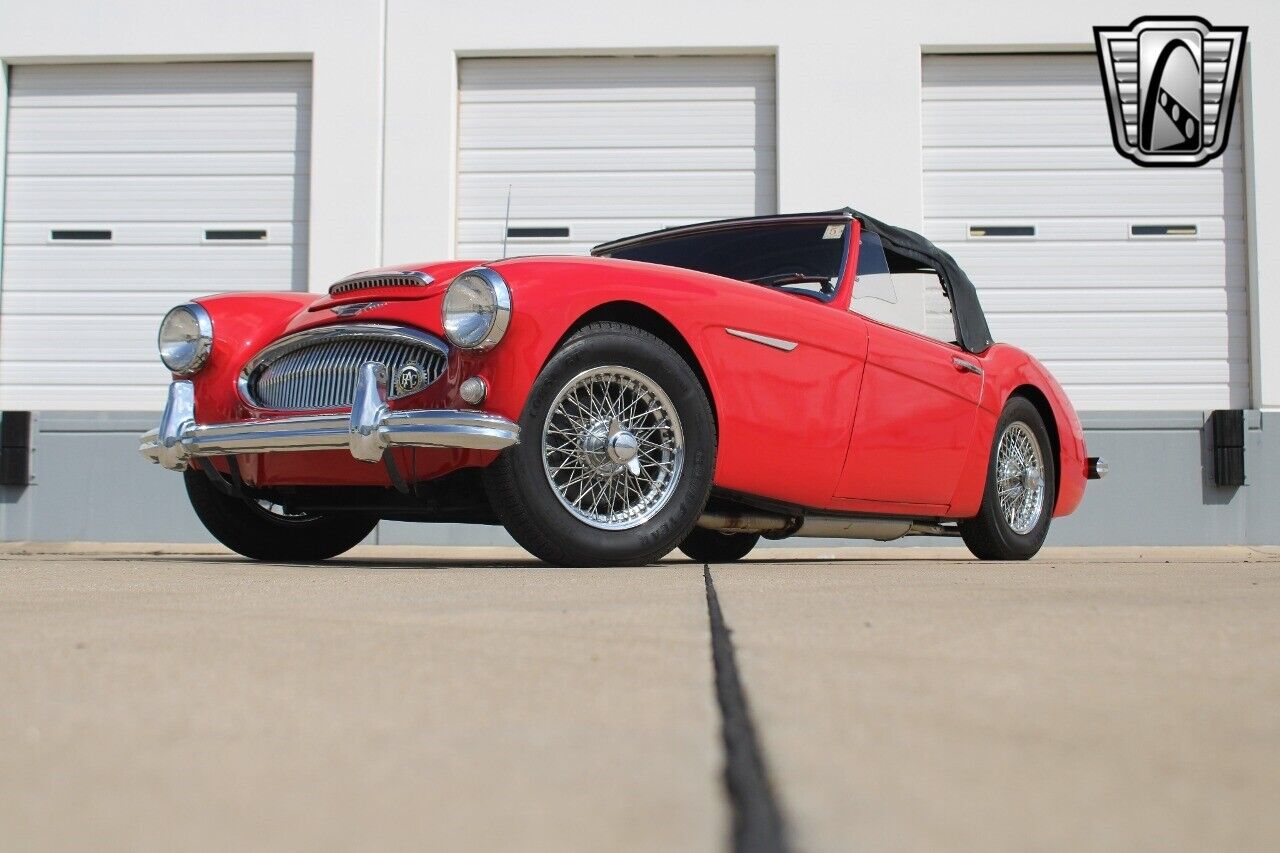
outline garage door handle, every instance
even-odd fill
[[[952,360],[953,365],[956,369],[973,373],[980,376],[983,374],[983,370],[979,365],[962,358],[955,357]]]

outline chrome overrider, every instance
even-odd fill
[[[379,462],[388,446],[500,450],[519,442],[519,426],[507,418],[488,413],[457,410],[389,410],[386,366],[377,361],[361,364],[350,414],[323,414],[200,425],[195,419],[193,382],[184,380],[172,382],[159,428],[143,435],[139,451],[145,458],[171,470],[182,471],[190,458],[242,454],[347,449],[356,460]]]

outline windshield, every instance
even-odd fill
[[[640,244],[624,246],[605,252],[601,256],[660,264],[704,272],[827,300],[834,296],[843,264],[849,220],[836,221],[766,222],[653,238]]]

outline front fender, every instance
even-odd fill
[[[597,308],[616,302],[636,303],[666,319],[687,344],[707,380],[720,427],[715,482],[717,486],[803,505],[820,506],[829,502],[845,455],[866,352],[865,329],[846,310],[756,286],[675,268],[598,258],[539,258],[492,263],[512,289],[513,317],[506,338],[490,354],[459,358],[458,382],[473,370],[490,382],[488,410],[518,421],[536,377],[556,346],[580,318]],[[786,339],[797,345],[784,351],[726,333],[726,329]]]
[[[253,354],[281,335],[289,322],[317,298],[315,294],[294,292],[276,293],[233,293],[202,297],[195,300],[208,311],[214,326],[214,342],[208,362],[202,370],[191,378],[196,391],[195,408],[197,419],[202,422],[224,422],[238,419],[243,416],[239,399],[234,390],[240,369]]]

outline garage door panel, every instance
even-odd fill
[[[678,225],[691,224],[707,217],[703,216],[683,218],[617,219],[612,217],[594,218],[578,216],[568,219],[562,217],[541,219],[533,217],[522,218],[520,226],[543,227],[570,227],[570,237],[565,239],[531,238],[509,238],[505,251],[511,256],[549,253],[579,255],[587,254],[592,247],[622,234],[634,234]],[[463,258],[491,258],[500,256],[503,250],[502,238],[505,221],[495,218],[463,220],[459,222],[457,256]]]
[[[215,225],[221,229],[265,230],[268,234],[264,242],[273,246],[292,245],[304,250],[308,240],[308,223],[304,217],[290,221],[278,221],[259,219],[222,219],[215,222],[111,222],[105,221],[81,223],[76,227],[97,228],[112,231],[110,246],[134,245],[141,246],[174,245],[205,246],[211,249],[229,244],[205,242],[206,226]],[[51,242],[51,232],[55,224],[47,222],[7,222],[5,232],[5,245],[10,246],[46,246],[68,248],[95,248],[91,245],[79,244],[75,247]]]
[[[1104,102],[1100,97],[1095,100],[1052,102],[1052,109],[1034,109],[1031,101],[941,101],[929,103],[922,121],[922,138],[925,147],[994,146],[1008,147],[1049,145],[1056,146],[1097,146],[1099,139],[1110,139],[1110,130]]]
[[[1226,266],[1244,266],[1243,247],[1236,243],[1218,240],[1166,241],[1136,239],[1131,241],[1041,242],[1037,240],[1020,243],[938,242],[939,246],[954,254],[964,254],[964,268],[975,281],[981,280],[985,286],[999,286],[998,282],[1025,280],[1049,284],[1066,277],[1093,287],[1129,286],[1169,286],[1176,283],[1188,286],[1203,286],[1219,277]],[[1166,276],[1174,276],[1164,285],[1159,282]]]
[[[693,218],[664,217],[640,218],[625,218],[609,216],[597,219],[576,216],[571,225],[571,238],[594,246],[611,238],[621,227],[627,235],[698,222]],[[493,218],[470,218],[458,223],[459,242],[500,242],[504,221],[501,217]],[[563,218],[549,217],[545,219],[525,218],[521,225],[549,227],[566,225]]]
[[[278,220],[292,218],[296,205],[307,204],[307,183],[288,176],[243,176],[232,180],[216,177],[126,177],[40,178],[16,176],[7,181],[6,207],[14,221],[53,221],[57,222],[178,220],[215,222],[248,217]]]
[[[310,64],[295,63],[195,63],[74,66],[20,66],[12,71],[9,106],[4,279],[0,295],[0,407],[40,409],[155,409],[162,406],[169,376],[157,361],[154,340],[159,320],[166,308],[199,295],[236,290],[281,290],[306,286]],[[98,240],[53,240],[55,230],[104,230],[110,237]],[[223,239],[206,231],[250,231],[249,239]]]
[[[1098,210],[1100,198],[1106,198],[1108,211],[1117,216],[1187,216],[1210,215],[1225,208],[1243,205],[1240,171],[1186,170],[1187,176],[1174,183],[1168,180],[1168,170],[1147,169],[1117,172],[1057,171],[927,173],[924,180],[926,196],[931,199],[930,213],[936,216],[1031,216],[1050,209],[1059,215],[1077,214],[1086,216]]]
[[[461,103],[565,101],[602,102],[669,100],[772,100],[775,91],[772,57],[672,57],[575,57],[490,59],[466,62],[460,93]]]
[[[49,410],[157,412],[163,409],[166,399],[164,384],[82,386],[74,390],[62,385],[47,385],[35,383],[5,382],[5,394],[7,398],[23,401],[21,405],[24,409],[36,411]],[[74,400],[74,405],[69,405],[69,400]]]
[[[229,152],[213,155],[206,153],[41,153],[11,154],[8,164],[8,174],[12,177],[121,176],[183,175],[200,176],[240,176],[244,175],[307,176],[305,153],[286,152]]]
[[[936,243],[964,243],[968,252],[981,252],[986,247],[1038,246],[1059,241],[1082,243],[1116,241],[1169,245],[1229,239],[1234,243],[1243,241],[1244,221],[1241,217],[1203,216],[1184,216],[1172,221],[1166,216],[1055,217],[1042,214],[1031,217],[988,217],[970,216],[962,218],[928,217],[926,227]],[[1171,224],[1195,226],[1195,240],[1188,240],[1182,237],[1134,237],[1131,232],[1132,225],[1166,225]],[[970,227],[1029,225],[1036,228],[1034,239],[999,237],[970,237]]]
[[[987,317],[996,340],[1026,348],[1041,360],[1082,358],[1091,354],[1102,359],[1122,358],[1151,360],[1154,353],[1168,355],[1163,361],[1170,362],[1192,358],[1232,360],[1232,345],[1247,339],[1247,319],[1242,313],[1190,312],[1158,314],[1146,311],[1129,314],[1059,313],[1046,316],[1045,311],[1025,314],[994,314]],[[1152,382],[1169,380],[1169,376],[1150,376]],[[1100,375],[1096,381],[1107,379]]]
[[[982,304],[987,314],[1030,313],[1046,311],[1077,311],[1084,307],[1096,312],[1143,312],[1160,305],[1177,305],[1180,310],[1207,312],[1246,312],[1248,300],[1243,293],[1213,287],[1153,288],[1118,287],[1114,285],[1085,289],[1068,286],[1055,287],[1052,282],[1037,281],[1034,286],[1016,286],[983,289]]]
[[[70,64],[17,69],[15,85],[9,100],[11,107],[69,107],[259,105],[307,106],[311,100],[310,64],[295,62],[123,64],[119,63]]]
[[[1025,287],[1030,282],[1044,281],[1048,286],[1081,288],[1085,292],[1101,287],[1146,288],[1183,287],[1191,289],[1213,285],[1213,277],[1192,269],[1160,269],[1131,270],[1122,274],[1111,271],[1105,278],[1093,269],[1060,269],[1052,271],[1051,278],[1031,274],[1026,270],[995,267],[983,270],[961,259],[961,265],[978,285],[980,297],[984,297],[986,292],[1012,287]],[[1245,268],[1217,270],[1222,273],[1245,275]],[[1161,310],[1161,305],[1151,305],[1152,310]]]
[[[103,246],[83,245],[11,246],[6,254],[5,287],[6,295],[27,291],[48,294],[49,301],[66,299],[65,292],[98,290],[107,300],[118,290],[172,290],[179,284],[184,290],[207,292],[224,289],[232,282],[237,290],[285,290],[284,284],[305,284],[298,279],[303,270],[295,264],[295,247],[286,245],[134,246]],[[6,300],[5,311],[13,310]]]
[[[8,369],[10,363],[39,362],[54,362],[70,358],[83,359],[85,353],[93,353],[96,358],[104,362],[147,361],[156,357],[155,338],[160,318],[153,316],[116,316],[106,323],[99,317],[76,315],[71,316],[60,314],[13,315],[0,318],[0,356]],[[11,372],[7,378],[17,381],[28,381]]]
[[[684,205],[694,216],[732,216],[744,210],[750,211],[767,202],[772,194],[772,173],[726,172],[717,173],[600,173],[596,174],[464,175],[459,182],[459,217],[482,216],[505,207],[509,186],[512,194],[512,209],[522,217],[557,217],[572,218],[607,215],[622,210],[635,214],[659,215],[672,208],[672,197],[692,196]]]
[[[12,366],[16,373],[21,374],[27,385],[41,387],[59,387],[66,393],[72,393],[76,388],[91,385],[96,387],[107,386],[121,386],[143,388],[162,385],[172,378],[157,358],[153,357],[147,361],[119,361],[109,364],[92,361],[42,362],[38,361],[26,362],[15,361]]]
[[[1247,361],[1177,359],[1161,360],[1115,359],[1077,360],[1057,359],[1052,361],[1051,368],[1055,377],[1061,382],[1083,385],[1096,384],[1103,375],[1109,383],[1139,385],[1146,383],[1153,371],[1174,371],[1184,385],[1218,385],[1230,383],[1247,368]]]
[[[1248,404],[1249,331],[1241,131],[1237,123],[1225,156],[1197,169],[1143,169],[1115,153],[1096,62],[1092,55],[986,56],[925,57],[922,113],[926,234],[955,256],[976,283],[995,338],[1027,349],[1054,371],[1079,409],[1203,409]],[[1034,237],[985,237],[969,229],[1002,225],[1034,225]],[[1134,236],[1134,225],[1194,226],[1194,235]]]
[[[927,150],[924,156],[924,168],[931,172],[962,171],[966,170],[1009,171],[1081,170],[1114,172],[1125,171],[1144,171],[1144,169],[1119,156],[1111,144],[1091,146],[992,147],[972,146],[941,147]],[[1220,157],[1197,169],[1210,171],[1241,170],[1243,163],[1242,152],[1237,148],[1231,148]]]
[[[509,239],[505,250],[508,257],[549,254],[558,255],[586,255],[599,242],[591,241],[541,241]],[[459,242],[456,253],[458,258],[468,258],[480,260],[499,258],[503,256],[503,246],[499,238],[489,241]]]
[[[509,195],[511,227],[568,227],[568,238],[507,241],[507,254],[561,253],[584,254],[595,244],[624,235],[697,220],[773,212],[776,208],[776,137],[772,57],[565,57],[526,59],[466,59],[460,63],[457,254],[468,257],[500,254]]]
[[[753,147],[771,127],[752,102],[632,102],[623,103],[561,104],[483,104],[464,106],[460,112],[460,144],[465,148],[482,148],[490,146],[496,138],[519,135],[521,148],[560,147],[573,146],[589,139],[591,147],[687,147],[695,141],[702,146],[718,147],[729,146]]]
[[[55,109],[14,109],[9,114],[10,151],[17,153],[62,152],[144,152],[153,150],[187,152],[258,151],[285,151],[306,150],[299,140],[309,137],[309,113],[282,107],[152,108],[143,107]]]
[[[1057,100],[1042,102],[1027,99],[964,101],[928,101],[922,119],[922,138],[925,146],[931,148],[978,147],[1099,147],[1099,141],[1111,139],[1111,127],[1105,103],[1101,96],[1099,78],[1091,84],[1098,92],[1097,96],[1078,100]],[[1233,116],[1232,135],[1239,133],[1239,112]]]
[[[1070,386],[1068,390],[1074,406],[1081,411],[1183,411],[1241,407],[1237,400],[1248,395],[1248,382],[1244,381],[1223,386],[1217,383],[1194,384],[1190,383],[1150,383],[1093,385],[1079,384]]]
[[[1034,101],[1053,100],[1081,100],[1096,91],[1096,98],[1101,99],[1097,62],[1092,54],[1083,56],[1057,55],[1037,55],[1033,57],[993,54],[958,57],[927,57],[922,69],[922,98],[925,102],[942,100],[999,101],[1020,100]]]
[[[526,174],[539,172],[566,173],[588,171],[670,171],[674,168],[685,170],[754,170],[763,163],[771,164],[776,161],[772,144],[755,147],[751,147],[613,148],[534,148],[515,150],[466,149],[459,154],[459,170],[467,174],[510,173]]]
[[[45,289],[11,292],[6,295],[5,304],[10,317],[49,315],[51,301],[55,300],[59,316],[78,315],[111,318],[118,316],[142,316],[152,318],[158,327],[160,318],[173,306],[220,290],[215,281],[189,280],[174,280],[169,288],[131,291],[125,290],[109,292],[70,289],[51,292]],[[279,291],[278,280],[263,279],[260,286],[246,286],[240,289],[246,291],[269,292]]]

